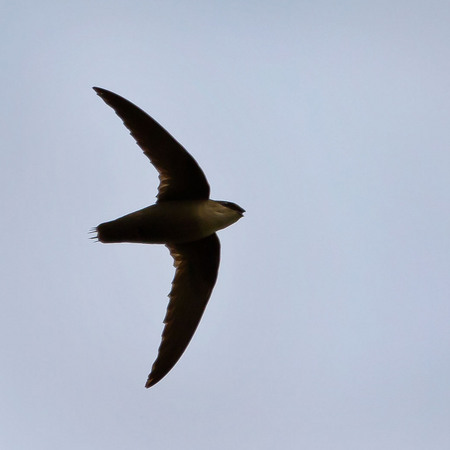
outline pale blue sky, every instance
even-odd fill
[[[2,287],[0,319],[0,448],[60,450],[187,449],[429,450],[450,448],[450,26],[450,3],[441,1],[194,1],[38,1],[13,1],[0,7],[1,107],[0,197],[3,210],[0,235]],[[185,355],[167,377],[149,391],[143,387],[158,347],[174,267],[164,246],[93,244],[87,233],[91,227],[153,203],[158,183],[157,174],[116,116],[90,88],[95,85],[117,92],[146,110],[186,147],[206,172],[214,199],[234,201],[247,210],[245,218],[220,233],[222,258],[218,281],[203,319]]]

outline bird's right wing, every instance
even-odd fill
[[[174,261],[176,271],[169,296],[170,300],[164,321],[165,325],[157,358],[153,365],[146,384],[147,388],[152,386],[162,379],[173,367],[186,349],[199,323],[216,282],[220,259],[220,241],[215,233],[206,238],[192,242],[180,244],[167,244]]]
[[[142,110],[126,99],[110,91],[97,87],[93,87],[96,92],[108,105],[112,107],[123,122],[158,172],[160,180],[157,197],[159,201],[204,199],[208,199],[210,190],[206,177],[194,158],[160,125]]]

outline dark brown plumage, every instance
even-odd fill
[[[127,100],[107,90],[95,87],[97,94],[116,112],[158,172],[160,181],[156,204],[109,222],[102,223],[96,228],[98,240],[105,243],[122,242],[162,243],[167,246],[173,259],[176,271],[172,284],[161,343],[157,356],[146,384],[147,388],[157,383],[172,369],[187,347],[199,323],[216,282],[220,258],[220,243],[216,231],[230,225],[242,217],[244,210],[235,203],[209,200],[210,187],[203,172],[191,155],[165,130],[154,120],[143,111]]]

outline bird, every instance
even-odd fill
[[[113,109],[159,174],[159,185],[155,204],[125,215],[114,220],[102,223],[92,230],[97,234],[93,237],[102,243],[117,243],[122,242],[166,245],[172,257],[175,270],[158,353],[145,385],[146,389],[153,386],[169,373],[185,351],[199,324],[217,279],[220,260],[220,242],[216,232],[238,221],[246,211],[234,202],[210,200],[210,186],[200,166],[181,144],[176,140],[158,123],[141,109],[123,97],[100,87],[93,87],[98,96]]]

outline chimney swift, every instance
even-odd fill
[[[122,97],[105,89],[93,87],[97,94],[116,112],[158,172],[160,179],[156,204],[99,225],[95,229],[99,241],[103,243],[125,242],[166,245],[174,261],[175,275],[172,283],[159,352],[145,386],[149,388],[161,380],[175,365],[187,347],[199,323],[216,282],[220,258],[220,244],[216,231],[229,226],[241,218],[245,210],[236,204],[228,201],[216,201],[209,199],[210,188],[204,173],[192,156],[161,126],[141,109]]]

